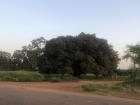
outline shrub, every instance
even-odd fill
[[[111,80],[124,81],[129,77],[125,75],[115,75],[110,78]]]
[[[89,91],[87,92],[93,91],[93,92],[98,90],[96,86],[92,84],[86,84],[88,85],[83,85],[82,88],[84,91]]]
[[[80,77],[81,79],[88,80],[94,80],[95,79],[95,75],[93,74],[81,74]]]
[[[75,77],[71,76],[73,75],[68,74],[64,74],[62,77],[63,81],[69,82],[70,81],[78,81],[79,79]]]
[[[78,81],[78,79],[69,74],[63,74],[65,75],[59,74],[48,74],[50,75],[46,75],[46,81],[53,82],[67,82]]]
[[[0,71],[0,81],[14,81],[21,82],[19,81],[23,82],[38,81],[43,81],[44,80],[44,76],[41,74],[37,72],[22,71]]]
[[[46,79],[48,80],[46,81],[53,82],[61,82],[63,80],[61,78],[57,77],[51,77]]]

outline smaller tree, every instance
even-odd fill
[[[46,42],[46,39],[44,37],[40,37],[40,38],[35,39],[30,42],[32,43],[28,45],[26,51],[26,52],[29,62],[33,69],[38,69],[38,66],[37,68],[38,64],[37,65],[39,57],[43,54],[43,52]]]
[[[19,70],[20,69],[30,69],[31,68],[29,64],[29,62],[25,54],[22,50],[17,50],[15,51],[14,52],[12,58],[13,65],[13,69]]]
[[[12,59],[13,57],[13,64],[14,64],[16,69],[31,69],[35,70],[38,69],[38,65],[39,59],[40,56],[44,54],[43,53],[44,47],[46,43],[46,39],[42,37],[35,39],[30,42],[32,43],[26,46],[24,46],[23,45],[22,50],[16,50],[14,53]]]
[[[131,59],[131,60],[133,63],[133,68],[136,69],[136,66],[140,66],[140,44],[135,44],[137,45],[128,45],[127,48],[126,53],[123,57],[123,59],[127,59],[125,60]]]

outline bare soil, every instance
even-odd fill
[[[0,87],[3,86],[1,87],[6,86],[10,86],[8,85],[13,86],[21,87],[25,88],[23,87],[32,88],[37,88],[48,89],[63,90],[61,91],[68,90],[72,90],[79,89],[82,85],[90,83],[101,84],[112,84],[121,82],[119,81],[80,81],[78,82],[61,82],[57,83],[47,82],[0,82]]]

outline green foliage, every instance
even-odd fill
[[[11,54],[7,52],[1,51],[0,52],[0,69],[10,69],[12,66]]]
[[[92,84],[86,84],[88,85],[83,85],[82,88],[84,91],[88,91],[88,92],[92,91],[93,92],[98,90],[97,86],[96,86]]]
[[[123,81],[125,81],[128,77],[129,76],[125,76],[121,75],[123,76],[117,75],[116,76],[112,76],[112,77],[108,79],[110,80]]]
[[[112,75],[114,70],[117,68],[118,60],[119,60],[118,57],[117,52],[113,50],[112,45],[111,47],[105,39],[101,39],[96,37],[95,34],[88,34],[82,33],[75,37],[71,36],[69,36],[63,37],[63,36],[49,40],[46,45],[44,51],[44,53],[40,58],[38,65],[40,72],[47,74],[70,74],[76,77],[80,78],[81,73],[82,74],[86,74],[91,73],[95,75],[97,79],[100,76],[108,76]]]
[[[61,75],[63,74],[48,74],[50,75],[46,75],[46,81],[53,82],[70,82],[77,81],[79,80],[71,75],[67,74]]]
[[[44,47],[46,43],[46,42],[45,38],[41,37],[36,39],[35,39],[30,42],[32,43],[26,46],[23,46],[21,50],[18,50],[14,51],[13,55],[11,57],[11,54],[7,52],[1,51],[0,52],[0,69],[13,70],[18,70],[22,69],[27,70],[31,69],[34,70],[32,69],[37,70],[38,68],[38,62],[39,58],[42,54],[44,49]]]
[[[134,69],[136,70],[132,70],[132,71],[129,75],[125,82],[123,83],[128,84],[134,86],[135,85],[136,86],[140,86],[140,69]]]
[[[129,76],[127,75],[131,74],[132,70],[130,69],[117,69],[119,70],[115,70],[115,74],[119,76]]]
[[[79,81],[79,79],[69,74],[64,74],[62,77],[63,80],[68,82],[71,81]]]
[[[13,65],[12,69],[18,70],[23,69],[31,69],[31,64],[30,66],[29,61],[26,55],[26,53],[25,53],[21,50],[18,50],[14,51],[12,58],[12,61]]]
[[[104,92],[115,91],[123,91],[123,87],[122,86],[118,84],[119,85],[115,85],[101,84],[85,84],[87,85],[83,85],[82,88],[84,91],[92,92],[96,92],[96,91],[100,92]]]
[[[95,75],[93,74],[81,74],[80,77],[81,79],[86,80],[94,80],[95,79]]]
[[[62,82],[62,79],[59,77],[49,77],[51,78],[46,78],[47,81],[52,82]]]
[[[45,38],[42,37],[35,39],[30,42],[32,43],[26,46],[24,46],[23,45],[22,50],[16,50],[13,55],[12,57],[13,65],[13,69],[17,69],[15,70],[22,69],[32,69],[37,70],[38,68],[38,61],[40,56],[42,55],[44,47],[46,43],[46,42]]]
[[[112,93],[110,94],[115,93],[117,93],[117,95],[119,94],[123,94],[121,93],[126,94],[130,94],[130,96],[133,92],[136,96],[136,94],[139,95],[140,93],[140,87],[139,87],[135,85],[131,85],[125,84],[119,83],[121,84],[87,84],[82,86],[82,89],[87,92],[93,92],[108,93]]]
[[[23,82],[38,81],[43,81],[44,80],[44,76],[41,74],[37,72],[22,71],[0,71],[0,81],[12,81]]]
[[[81,74],[80,77],[80,79],[85,80],[109,80],[120,81],[124,81],[129,77],[125,75],[126,76],[120,75],[115,75],[102,77],[95,78],[97,77],[93,74]]]

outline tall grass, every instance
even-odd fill
[[[23,71],[0,71],[0,81],[14,81],[21,82],[19,81],[23,82],[38,81],[43,81],[44,80],[44,76],[41,74],[37,72]]]
[[[125,80],[120,83],[114,84],[87,84],[82,86],[82,88],[84,91],[93,92],[97,92],[95,91],[100,92],[119,92],[130,93],[134,92],[140,94],[140,90],[139,92],[140,88],[140,69],[135,69],[137,70],[132,70],[128,76],[120,76],[119,79],[121,80]]]
[[[120,86],[122,85],[116,84],[118,85],[114,84],[109,84],[111,85],[107,84],[85,84],[87,85],[83,85],[82,88],[84,91],[92,92],[96,92],[96,91],[100,92],[104,92],[117,91],[121,91],[124,89]]]

